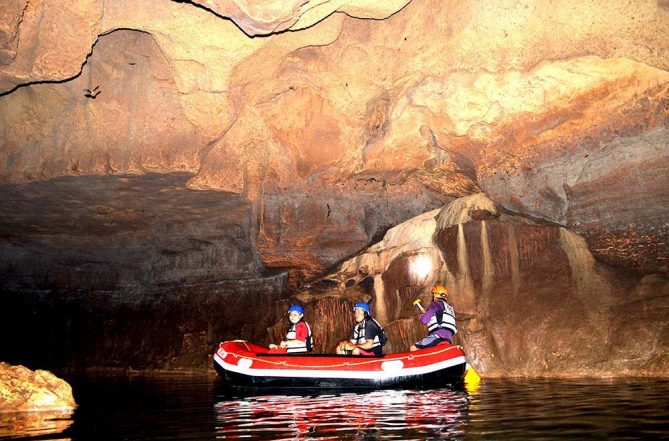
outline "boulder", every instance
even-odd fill
[[[68,383],[45,370],[39,370],[33,371],[22,366],[13,366],[0,361],[0,410],[4,412],[60,410],[70,410],[76,407],[71,387]]]

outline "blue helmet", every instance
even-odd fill
[[[357,308],[363,309],[368,315],[371,314],[371,311],[369,306],[368,303],[362,302],[360,302],[355,304],[353,309],[355,310]]]
[[[304,315],[304,311],[303,308],[299,305],[294,304],[296,305],[291,305],[288,310],[288,314],[289,314],[294,311],[300,313],[298,314]]]

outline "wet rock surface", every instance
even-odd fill
[[[329,269],[377,240],[391,227],[423,212],[426,207],[438,207],[453,198],[446,196],[439,197],[427,192],[417,192],[412,195],[390,195],[382,190],[362,192],[356,192],[354,198],[347,191],[326,191],[317,195],[307,193],[266,195],[262,203],[257,244],[263,263],[269,268],[288,269],[291,275],[291,285],[295,286],[323,275]]]
[[[667,130],[662,128],[635,139],[619,140],[592,154],[577,181],[571,186],[565,185],[569,206],[566,214],[568,226],[585,237],[589,248],[598,259],[610,264],[631,269],[644,274],[660,273],[667,274],[669,267],[669,248],[665,240],[669,235],[669,181],[669,159],[667,148]],[[606,196],[594,190],[607,188]]]
[[[444,279],[462,295],[453,301],[462,313],[462,340],[482,370],[490,375],[579,373],[579,362],[596,374],[632,373],[632,359],[643,373],[666,372],[664,321],[668,251],[669,22],[666,2],[535,2],[500,4],[435,1],[338,2],[170,1],[91,0],[64,5],[55,0],[9,0],[0,5],[0,281],[4,306],[14,313],[6,329],[26,329],[22,319],[40,317],[42,325],[18,339],[9,357],[18,357],[52,329],[64,329],[42,361],[54,364],[159,367],[201,366],[217,338],[276,339],[281,333],[278,323],[290,298],[308,299],[308,311],[328,332],[318,331],[318,349],[329,350],[340,333],[349,333],[347,312],[355,299],[370,299],[392,337],[387,350],[402,350],[421,334],[410,303],[433,282]],[[490,202],[426,213],[484,190]],[[637,348],[617,324],[628,310],[632,325],[642,327]],[[168,329],[169,355],[160,350],[160,327]],[[91,338],[80,346],[66,341],[80,331]],[[542,342],[526,354],[515,343]],[[560,302],[545,285],[554,285],[563,295]]]
[[[14,366],[0,361],[0,408],[0,412],[50,411],[58,410],[63,411],[75,409],[76,405],[72,393],[72,388],[68,383],[49,372],[42,370],[32,371],[22,366]]]
[[[206,370],[212,368],[212,355],[221,340],[245,339],[263,344],[268,342],[267,328],[277,319],[272,312],[286,288],[287,276],[284,272],[252,279],[223,281],[213,280],[176,284],[170,283],[132,289],[96,291],[40,290],[5,291],[0,299],[0,307],[13,313],[0,324],[0,330],[6,335],[14,335],[0,349],[0,357],[10,362],[22,362],[30,366],[67,369],[74,372],[94,368],[115,368],[123,370],[157,369],[168,370]]]
[[[644,276],[596,261],[583,238],[563,227],[514,215],[499,214],[485,197],[480,194],[455,201],[441,210],[436,210],[391,229],[378,245],[342,264],[340,271],[328,277],[349,292],[348,309],[358,300],[371,300],[374,315],[380,319],[391,337],[386,352],[404,351],[427,332],[417,319],[418,313],[412,303],[416,297],[429,305],[431,285],[440,281],[447,284],[458,321],[457,343],[463,345],[473,366],[484,376],[597,376],[636,375],[663,376],[669,367],[669,359],[660,348],[666,345],[668,281],[664,276]],[[314,329],[340,322],[340,315],[332,314],[311,319]],[[477,220],[481,212],[489,212],[486,220]],[[367,286],[370,279],[374,280],[372,290]]]
[[[333,3],[171,2],[158,8],[150,2],[86,2],[64,8],[46,0],[31,2],[12,1],[3,6],[2,50],[0,124],[4,139],[0,155],[0,181],[10,183],[48,180],[56,176],[187,171],[193,173],[189,188],[231,191],[259,204],[259,217],[270,222],[259,243],[270,266],[290,266],[297,282],[319,275],[331,264],[360,249],[371,236],[335,223],[318,221],[322,209],[308,206],[302,199],[348,199],[355,213],[351,223],[368,221],[361,211],[375,196],[391,202],[379,223],[387,228],[448,201],[484,189],[494,201],[511,210],[565,225],[586,236],[590,249],[603,261],[646,274],[666,271],[666,179],[667,75],[666,9],[659,4],[573,5],[586,16],[528,1],[523,7],[498,5],[492,12],[476,4],[448,5],[442,2]],[[292,203],[308,228],[333,228],[329,235],[306,230],[304,242],[274,232],[295,230],[294,225],[275,225]],[[332,239],[351,243],[325,257],[316,248]],[[632,219],[615,211],[639,203],[641,193],[648,193],[644,209],[630,209]],[[616,214],[615,219],[592,219],[601,210]],[[413,205],[406,215],[394,215],[398,205]],[[185,29],[196,29],[207,38],[197,38]],[[60,33],[57,23],[71,23]],[[296,224],[288,212],[286,222]]]
[[[266,270],[251,239],[253,221],[251,206],[236,195],[189,190],[184,186],[190,174],[163,175],[64,178],[41,183],[5,185],[0,197],[2,234],[0,245],[1,310],[12,311],[0,325],[3,335],[10,336],[0,348],[0,359],[41,367],[63,367],[81,369],[89,367],[150,368],[190,368],[205,369],[210,366],[208,357],[221,339],[245,338],[257,341],[267,340],[265,329],[274,318],[266,313],[287,288],[286,272]]]
[[[0,287],[5,289],[117,290],[151,286],[160,283],[173,283],[212,279],[219,280],[259,277],[264,268],[251,237],[254,222],[251,205],[232,194],[188,190],[185,185],[190,174],[177,174],[112,177],[93,177],[63,178],[41,183],[4,185],[0,197]]]

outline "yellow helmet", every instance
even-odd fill
[[[448,291],[444,285],[435,285],[433,289],[432,288],[433,297],[436,298],[446,299],[447,295],[448,295]]]

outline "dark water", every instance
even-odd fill
[[[563,381],[524,380],[484,381],[477,390],[377,391],[361,393],[339,393],[335,391],[312,393],[284,392],[278,395],[229,393],[219,381],[209,377],[190,377],[97,375],[93,377],[70,379],[79,407],[73,414],[0,414],[0,437],[23,439],[112,440],[316,439],[330,440],[389,439],[405,440],[417,439],[598,439],[669,439],[669,380]]]

